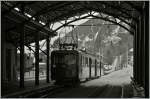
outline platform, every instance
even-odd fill
[[[46,80],[40,80],[40,84],[39,85],[35,85],[35,84],[34,80],[29,80],[31,81],[25,81],[25,87],[24,88],[20,88],[19,86],[19,82],[10,82],[12,83],[3,82],[2,84],[1,91],[2,89],[1,96],[4,97],[8,97],[13,96],[24,93],[29,92],[31,91],[40,89],[48,87],[53,85],[53,83],[52,82],[48,83],[46,83]]]

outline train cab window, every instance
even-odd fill
[[[64,60],[65,64],[69,65],[76,64],[76,56],[74,55],[69,54],[71,55],[65,55]]]
[[[77,63],[76,62],[76,56],[71,54],[66,54],[68,55],[63,54],[61,55],[55,55],[54,58],[54,64],[67,64],[68,65]]]
[[[55,54],[53,58],[53,63],[52,67],[55,68],[58,66],[60,66],[60,64],[64,64],[64,55],[56,54]]]

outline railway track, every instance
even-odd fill
[[[101,87],[86,87],[78,86],[72,87],[62,86],[58,86],[54,85],[52,86],[48,86],[50,87],[43,88],[36,90],[29,91],[24,93],[14,95],[6,97],[4,98],[11,98],[9,97],[14,98],[47,98],[60,97],[64,98],[68,97],[81,98],[79,97],[86,98],[115,98],[119,97],[117,98],[129,97],[129,95],[125,95],[124,93],[125,89],[124,90],[123,86],[117,86],[105,85]],[[61,94],[62,93],[64,94]]]
[[[123,89],[124,90],[122,86],[115,86],[109,85],[105,85],[101,87],[82,87],[80,86],[72,90],[72,89],[67,90],[69,91],[62,89],[61,89],[54,91],[57,93],[55,94],[42,95],[45,96],[40,98],[124,98],[124,93]]]
[[[65,86],[61,87],[60,87],[51,91],[52,92],[46,92],[42,94],[39,98],[45,98],[53,96],[56,94],[69,90],[71,88],[63,87]]]
[[[5,96],[2,98],[34,98],[45,97],[49,94],[53,94],[57,92],[61,89],[61,90],[65,88],[64,86],[59,86],[53,85],[51,86],[50,86],[42,88],[29,90],[30,91],[20,92],[16,93]]]
[[[99,97],[100,94],[103,93],[108,89],[109,85],[104,85],[106,86],[102,86],[101,88],[96,88],[93,93],[88,95],[88,98],[95,98]]]

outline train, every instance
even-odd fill
[[[51,52],[51,78],[54,82],[55,80],[55,84],[71,84],[73,85],[81,82],[84,81],[100,77],[101,75],[101,69],[100,60],[98,56],[88,53],[84,51],[72,50],[56,50]]]

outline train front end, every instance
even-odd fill
[[[53,81],[54,79],[56,85],[57,84],[61,84],[65,85],[70,84],[74,84],[78,82],[78,65],[77,67],[78,63],[78,53],[79,52],[75,51],[59,50],[57,51],[53,51],[51,54],[51,77]]]

